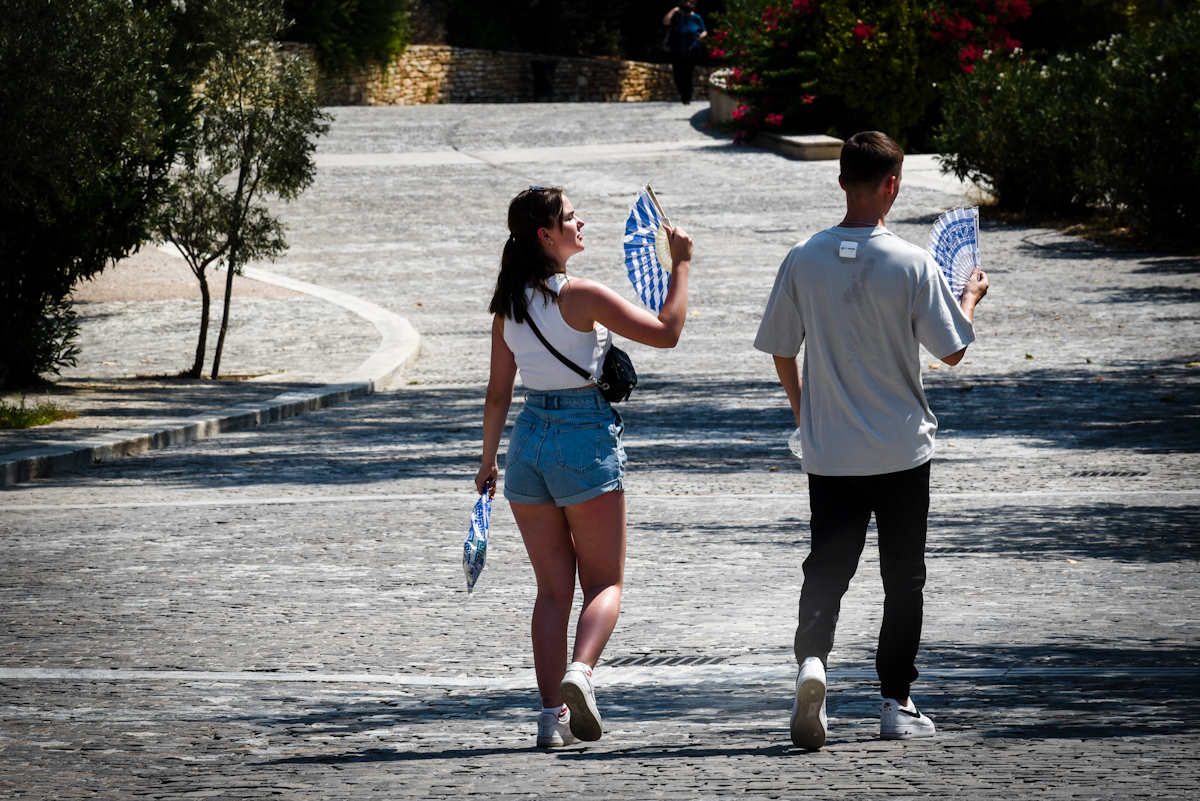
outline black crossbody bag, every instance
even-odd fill
[[[626,352],[614,345],[609,348],[602,366],[602,375],[597,378],[565,357],[555,349],[543,335],[527,312],[526,321],[537,337],[552,355],[583,378],[595,382],[603,397],[610,403],[617,403],[628,399],[637,382],[637,375],[631,360]],[[611,340],[612,334],[610,330],[609,335]]]

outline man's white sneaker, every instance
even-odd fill
[[[931,719],[919,712],[911,698],[908,699],[907,706],[901,706],[895,699],[887,698],[882,702],[881,709],[880,735],[882,739],[904,739],[934,737],[936,729]]]
[[[584,741],[595,741],[600,739],[602,735],[601,718],[596,705],[591,676],[591,667],[582,662],[573,662],[568,666],[560,687],[561,694],[570,711],[570,730],[576,737]]]
[[[827,734],[826,697],[827,686],[825,669],[820,659],[816,657],[807,657],[801,665],[796,685],[796,690],[790,725],[791,739],[796,746],[810,750],[819,750],[825,743]]]
[[[538,723],[537,744],[538,748],[548,748],[559,747],[576,743],[578,739],[570,732],[569,721],[569,712],[564,717],[560,717],[552,712],[544,712],[539,715]]]

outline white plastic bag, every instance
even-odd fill
[[[798,459],[802,459],[801,430],[798,426],[788,439],[788,445],[790,450]]]
[[[492,500],[490,496],[490,487],[486,486],[473,508],[470,527],[463,548],[463,567],[469,594],[473,594],[473,589],[485,565],[490,527],[490,519]]]

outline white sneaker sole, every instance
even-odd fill
[[[560,692],[571,714],[569,723],[572,734],[582,741],[593,742],[602,738],[601,718],[592,696],[584,686],[567,676],[560,686]]]
[[[899,729],[885,732],[881,731],[880,738],[884,740],[902,740],[928,738],[936,737],[936,730],[920,729]]]
[[[928,738],[932,738],[936,736],[936,732],[890,732],[888,733],[881,733],[881,739],[886,740],[903,740]]]
[[[796,706],[791,720],[790,733],[793,743],[798,747],[810,750],[817,750],[823,747],[827,738],[826,726],[820,719],[826,696],[826,684],[818,679],[812,678],[802,682],[797,690],[796,697]]]

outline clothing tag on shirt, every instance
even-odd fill
[[[855,241],[841,241],[840,245],[839,254],[840,258],[851,259],[856,259],[858,243]]]

